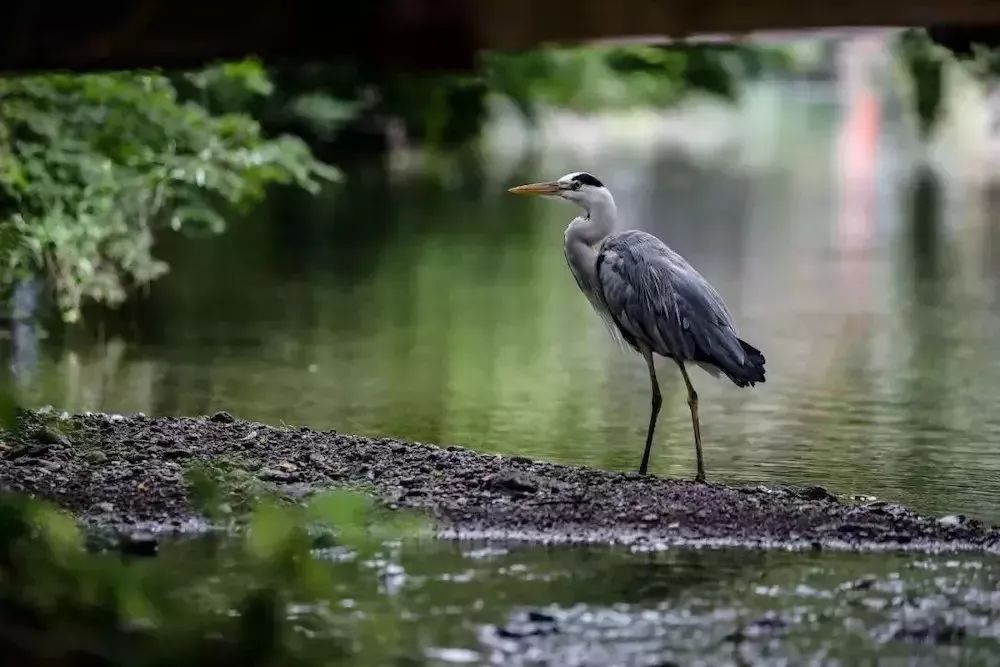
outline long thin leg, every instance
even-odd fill
[[[706,482],[706,477],[704,469],[703,457],[701,441],[700,426],[698,414],[698,396],[691,382],[683,362],[676,360],[679,367],[686,385],[688,393],[688,404],[690,409],[695,442],[697,471],[695,481],[702,482]]]
[[[647,471],[653,436],[659,411],[662,403],[662,399],[656,375],[652,352],[647,349],[641,351],[647,363],[650,379],[652,392],[651,411],[644,451],[639,470],[639,474],[645,475]]]

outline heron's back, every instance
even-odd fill
[[[732,317],[718,292],[682,257],[655,237],[645,232],[633,230],[611,235],[604,240],[597,254],[597,278],[604,305],[624,339],[636,349],[646,348],[661,355],[717,368],[740,387],[765,381],[763,354],[738,337]]]

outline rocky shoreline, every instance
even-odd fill
[[[0,490],[50,500],[92,525],[126,532],[138,528],[183,533],[206,526],[195,498],[198,477],[212,477],[224,489],[223,509],[238,516],[241,505],[265,494],[294,499],[331,487],[362,487],[390,506],[419,509],[432,516],[442,537],[623,544],[636,548],[657,548],[671,545],[870,550],[898,549],[927,551],[960,550],[1000,552],[1000,531],[961,517],[932,518],[886,502],[860,503],[838,499],[823,488],[734,487],[604,471],[473,452],[467,449],[296,428],[281,428],[239,420],[225,413],[199,419],[109,415],[61,415],[44,411],[24,414],[17,434],[0,432]]]

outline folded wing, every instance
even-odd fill
[[[716,368],[727,375],[739,387],[764,381],[764,356],[756,349],[738,338],[730,313],[718,292],[678,254],[652,235],[639,231],[629,231],[607,237],[598,255],[597,272],[601,294],[608,311],[625,340],[634,347],[644,346],[661,355]]]

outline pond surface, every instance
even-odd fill
[[[277,195],[219,239],[165,241],[164,253],[173,268],[133,320],[101,338],[53,336],[21,351],[18,361],[28,400],[65,409],[191,415],[226,409],[243,418],[398,437],[627,471],[638,465],[649,407],[648,379],[641,359],[616,348],[577,290],[562,258],[562,231],[575,212],[566,204],[515,198],[504,191],[514,184],[588,170],[612,187],[627,225],[652,231],[687,257],[725,296],[744,337],[767,355],[767,383],[745,391],[697,372],[708,476],[723,481],[822,485],[839,494],[873,495],[932,513],[958,513],[1000,522],[1000,298],[999,188],[968,181],[961,170],[923,166],[896,99],[872,99],[872,89],[824,85],[760,86],[736,108],[609,121],[553,120],[543,138],[524,139],[499,122],[476,154],[432,159],[404,171],[352,166],[343,185],[316,200]],[[961,659],[997,648],[997,562],[978,559],[687,552],[647,555],[592,549],[486,551],[455,545],[414,550],[399,593],[368,593],[368,604],[395,608],[407,637],[433,660],[538,664],[666,664],[693,660],[753,664],[900,655]],[[658,475],[693,475],[693,448],[683,385],[670,363],[660,369],[665,400],[650,468]],[[901,631],[914,609],[965,630]],[[522,608],[539,611],[532,626]],[[923,641],[946,645],[924,653]],[[875,583],[850,585],[869,574]]]

